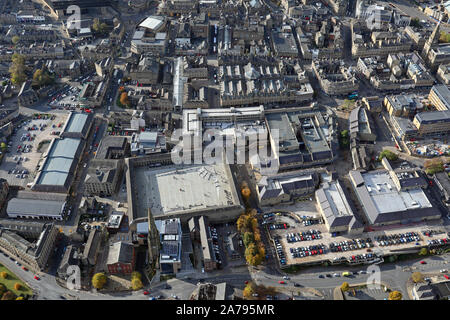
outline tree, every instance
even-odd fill
[[[134,290],[138,290],[142,289],[143,285],[141,279],[137,278],[133,278],[131,281],[133,291]]]
[[[421,24],[419,19],[417,18],[412,18],[410,22],[410,26],[418,28],[422,29],[420,28],[422,28],[422,24]]]
[[[20,37],[18,36],[13,36],[11,40],[14,45],[15,45],[20,41]]]
[[[20,296],[15,299],[16,300],[24,300],[24,297]]]
[[[343,282],[341,286],[341,290],[344,292],[348,291],[350,288],[349,283],[347,282]]]
[[[108,26],[106,23],[101,23],[99,19],[97,18],[95,18],[93,22],[92,29],[97,33],[103,34],[107,32],[109,27]]]
[[[380,161],[385,157],[390,161],[395,161],[399,158],[398,157],[396,154],[389,150],[385,150],[381,152],[379,156],[379,161]]]
[[[129,100],[127,92],[122,92],[120,96],[120,102],[123,106],[130,107],[131,104]]]
[[[414,272],[412,275],[412,279],[414,283],[416,283],[423,282],[424,280],[423,274],[419,272]]]
[[[24,82],[26,81],[27,77],[25,73],[26,68],[25,67],[25,60],[24,56],[16,53],[14,53],[12,57],[12,63],[9,69],[12,84],[16,85],[20,85]]]
[[[2,272],[0,272],[0,276],[1,278],[6,279],[8,278],[8,273],[4,271]]]
[[[344,148],[348,148],[349,144],[350,144],[349,135],[349,131],[347,130],[342,130],[340,134],[341,140],[340,138],[341,143],[341,147]]]
[[[245,232],[243,236],[243,242],[246,248],[247,247],[248,247],[251,242],[252,244],[255,240],[254,239],[254,235],[250,232]]]
[[[97,273],[93,276],[92,280],[92,284],[94,288],[98,289],[102,289],[106,283],[107,281],[107,276],[103,273]]]
[[[15,300],[16,296],[13,292],[9,291],[5,292],[2,296],[1,300]]]
[[[0,142],[0,148],[3,150],[5,150],[7,147],[6,143],[2,142],[1,144]]]
[[[243,292],[243,296],[248,299],[251,298],[254,293],[254,290],[251,283],[248,283],[244,289]]]
[[[54,81],[54,77],[49,73],[47,69],[43,68],[45,69],[37,69],[34,74],[33,77],[33,85],[40,88],[41,87],[49,85],[53,83]]]
[[[428,252],[427,248],[421,248],[418,254],[422,256],[424,256],[428,254]]]
[[[22,286],[20,283],[15,283],[14,285],[14,289],[17,291],[21,290]]]
[[[401,292],[397,291],[393,291],[389,293],[389,297],[388,300],[402,300],[402,296]]]

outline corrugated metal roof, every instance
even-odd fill
[[[13,198],[8,202],[7,211],[8,215],[11,214],[29,215],[50,216],[57,216],[61,215],[64,207],[65,203],[64,201],[38,200],[34,199],[25,199]]]

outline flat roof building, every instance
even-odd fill
[[[179,218],[174,218],[176,219],[160,220],[155,221],[155,224],[159,232],[161,244],[159,264],[160,264],[160,270],[162,274],[175,274],[181,270],[182,241],[182,234],[181,223]]]
[[[434,207],[421,187],[401,188],[396,184],[388,170],[378,170],[369,172],[350,171],[350,177],[354,191],[362,207],[364,213],[368,221],[371,225],[380,226],[394,224],[403,224],[438,219],[441,215],[438,209]]]
[[[448,85],[436,85],[431,88],[428,98],[433,105],[437,110],[441,111],[450,110],[450,91],[447,86]]]
[[[316,191],[316,199],[319,210],[325,222],[326,227],[330,233],[361,233],[363,230],[363,226],[359,220],[355,218],[354,211],[342,186],[339,181],[330,181],[323,184],[321,188]]]

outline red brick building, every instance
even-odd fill
[[[128,243],[122,242],[116,242],[109,248],[109,252],[107,262],[107,269],[110,274],[128,274],[134,271],[135,258],[135,254],[134,250],[133,245]]]

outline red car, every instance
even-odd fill
[[[144,296],[145,295],[148,295],[149,293],[149,292],[145,290],[146,291],[143,291]]]
[[[444,274],[443,276],[448,280],[450,279],[450,277],[448,275]]]
[[[35,280],[40,280],[40,279],[36,274],[34,277]]]
[[[249,281],[246,281],[243,283],[248,284]]]
[[[278,281],[279,284],[285,284],[285,281]]]
[[[420,264],[427,264],[426,261],[420,261]]]
[[[22,268],[24,271],[28,271],[28,269],[26,267],[22,266]]]

